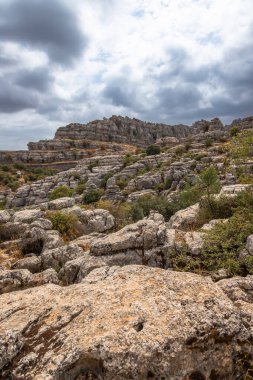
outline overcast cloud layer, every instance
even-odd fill
[[[126,115],[149,121],[165,122],[170,124],[183,123],[190,124],[197,119],[219,116],[226,124],[238,117],[253,116],[253,0],[50,0],[0,0],[0,149],[24,149],[27,142],[52,137],[57,127],[73,122],[84,122],[117,114]]]

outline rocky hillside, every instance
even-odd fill
[[[89,149],[80,144],[107,144],[110,151],[97,149],[77,162],[74,168],[29,182],[2,194],[2,209],[0,213],[0,379],[49,380],[59,379],[140,380],[253,379],[253,298],[253,118],[238,120],[226,127],[218,120],[196,122],[192,127],[152,124],[118,116],[84,125],[74,124],[58,130],[54,140],[28,144],[30,151],[43,153],[79,150],[87,153]],[[26,168],[18,167],[23,174]]]

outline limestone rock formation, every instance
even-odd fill
[[[104,270],[104,275],[87,277],[83,283],[65,288],[54,285],[49,285],[1,296],[0,324],[0,370],[1,378],[14,378],[30,380],[79,379],[124,380],[133,379],[162,379],[170,380],[203,378],[208,379],[227,379],[233,376],[240,379],[241,371],[238,362],[243,355],[252,357],[252,348],[249,342],[252,337],[252,298],[236,292],[238,281],[228,281],[215,285],[210,279],[188,273],[167,272],[162,270],[137,266],[130,266],[120,269]],[[244,288],[247,293],[252,288],[252,279],[244,279]]]

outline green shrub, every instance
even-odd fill
[[[148,146],[146,150],[146,154],[149,156],[151,155],[155,155],[160,154],[161,150],[160,146],[156,145],[151,145],[149,146]]]
[[[210,272],[223,268],[227,270],[229,275],[242,275],[253,274],[252,260],[248,258],[239,260],[239,254],[245,245],[247,237],[253,233],[253,213],[241,209],[236,212],[228,221],[224,223],[222,222],[215,225],[206,235],[204,247],[202,254],[202,264],[204,269]]]
[[[90,204],[96,202],[100,199],[104,192],[102,189],[92,189],[88,191],[83,195],[83,199],[82,199],[84,204]]]
[[[204,245],[202,250],[198,256],[191,255],[185,246],[180,252],[174,251],[170,252],[171,265],[175,270],[192,271],[197,273],[208,274],[214,272],[220,269],[225,269],[230,276],[237,275],[244,276],[248,274],[253,274],[253,259],[250,255],[240,259],[240,252],[244,249],[247,237],[253,233],[253,194],[249,192],[241,192],[237,197],[231,198],[220,198],[219,200],[211,199],[214,203],[214,207],[211,211],[213,215],[208,214],[210,219],[222,217],[228,217],[227,221],[218,223],[210,230],[206,232],[204,239]],[[210,213],[209,204],[206,200],[201,200],[201,207]]]
[[[51,200],[53,200],[65,197],[72,197],[74,190],[73,190],[68,187],[63,185],[56,188],[50,193],[49,198]]]
[[[81,180],[78,185],[75,189],[75,192],[80,195],[82,195],[84,192],[86,188],[86,181]]]
[[[54,211],[56,212],[49,212],[46,214],[46,218],[50,220],[52,222],[53,228],[53,229],[58,231],[62,234],[65,234],[70,231],[78,220],[76,216],[59,211]]]
[[[127,186],[128,182],[128,180],[123,178],[117,178],[116,181],[116,185],[122,190]]]
[[[16,162],[14,165],[14,169],[15,168],[19,170],[26,170],[26,167],[24,163],[20,162]]]
[[[4,210],[7,202],[6,200],[2,200],[1,202],[0,200],[0,210]]]
[[[198,202],[203,194],[198,186],[191,186],[187,185],[184,190],[179,193],[175,198],[172,203],[174,210],[174,212],[184,209]]]
[[[96,207],[99,208],[107,210],[114,216],[115,220],[115,230],[118,230],[129,224],[133,223],[132,214],[132,207],[130,203],[124,202],[116,202],[116,203],[109,200],[100,200],[96,203]]]
[[[202,195],[206,195],[208,200],[209,201],[210,201],[212,194],[219,192],[219,191],[221,187],[219,177],[216,169],[212,166],[211,166],[205,170],[201,173],[199,177],[198,184],[199,188],[203,191]]]
[[[230,136],[233,137],[237,136],[240,131],[240,128],[237,126],[235,126],[231,128],[230,131]]]
[[[129,166],[133,164],[139,160],[139,157],[134,156],[130,153],[127,153],[124,158],[123,162],[124,166]]]
[[[165,196],[161,196],[143,195],[145,196],[140,197],[136,202],[133,202],[132,207],[132,215],[133,221],[136,221],[143,218],[144,217],[148,216],[151,210],[154,210],[158,212],[163,215],[166,221],[170,220],[169,219],[173,214],[173,209],[172,205]]]
[[[205,146],[207,147],[211,147],[213,144],[213,139],[211,137],[207,137],[205,141]]]
[[[10,167],[6,165],[3,165],[1,168],[1,170],[5,172],[9,172],[10,171]]]

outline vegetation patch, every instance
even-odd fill
[[[146,152],[147,156],[153,155],[157,155],[160,154],[161,150],[160,146],[156,145],[151,145],[147,147]]]
[[[82,200],[84,204],[89,204],[97,202],[101,197],[104,193],[104,190],[102,189],[92,189],[88,191],[87,191],[83,196]]]
[[[49,198],[50,200],[54,200],[65,197],[72,197],[74,190],[73,190],[68,187],[63,185],[56,188],[50,193]]]
[[[78,218],[75,216],[71,214],[62,212],[63,211],[55,211],[53,212],[49,212],[46,214],[46,218],[51,221],[52,225],[53,225],[53,229],[59,231],[62,235],[68,233],[74,226],[74,224],[78,222]]]

